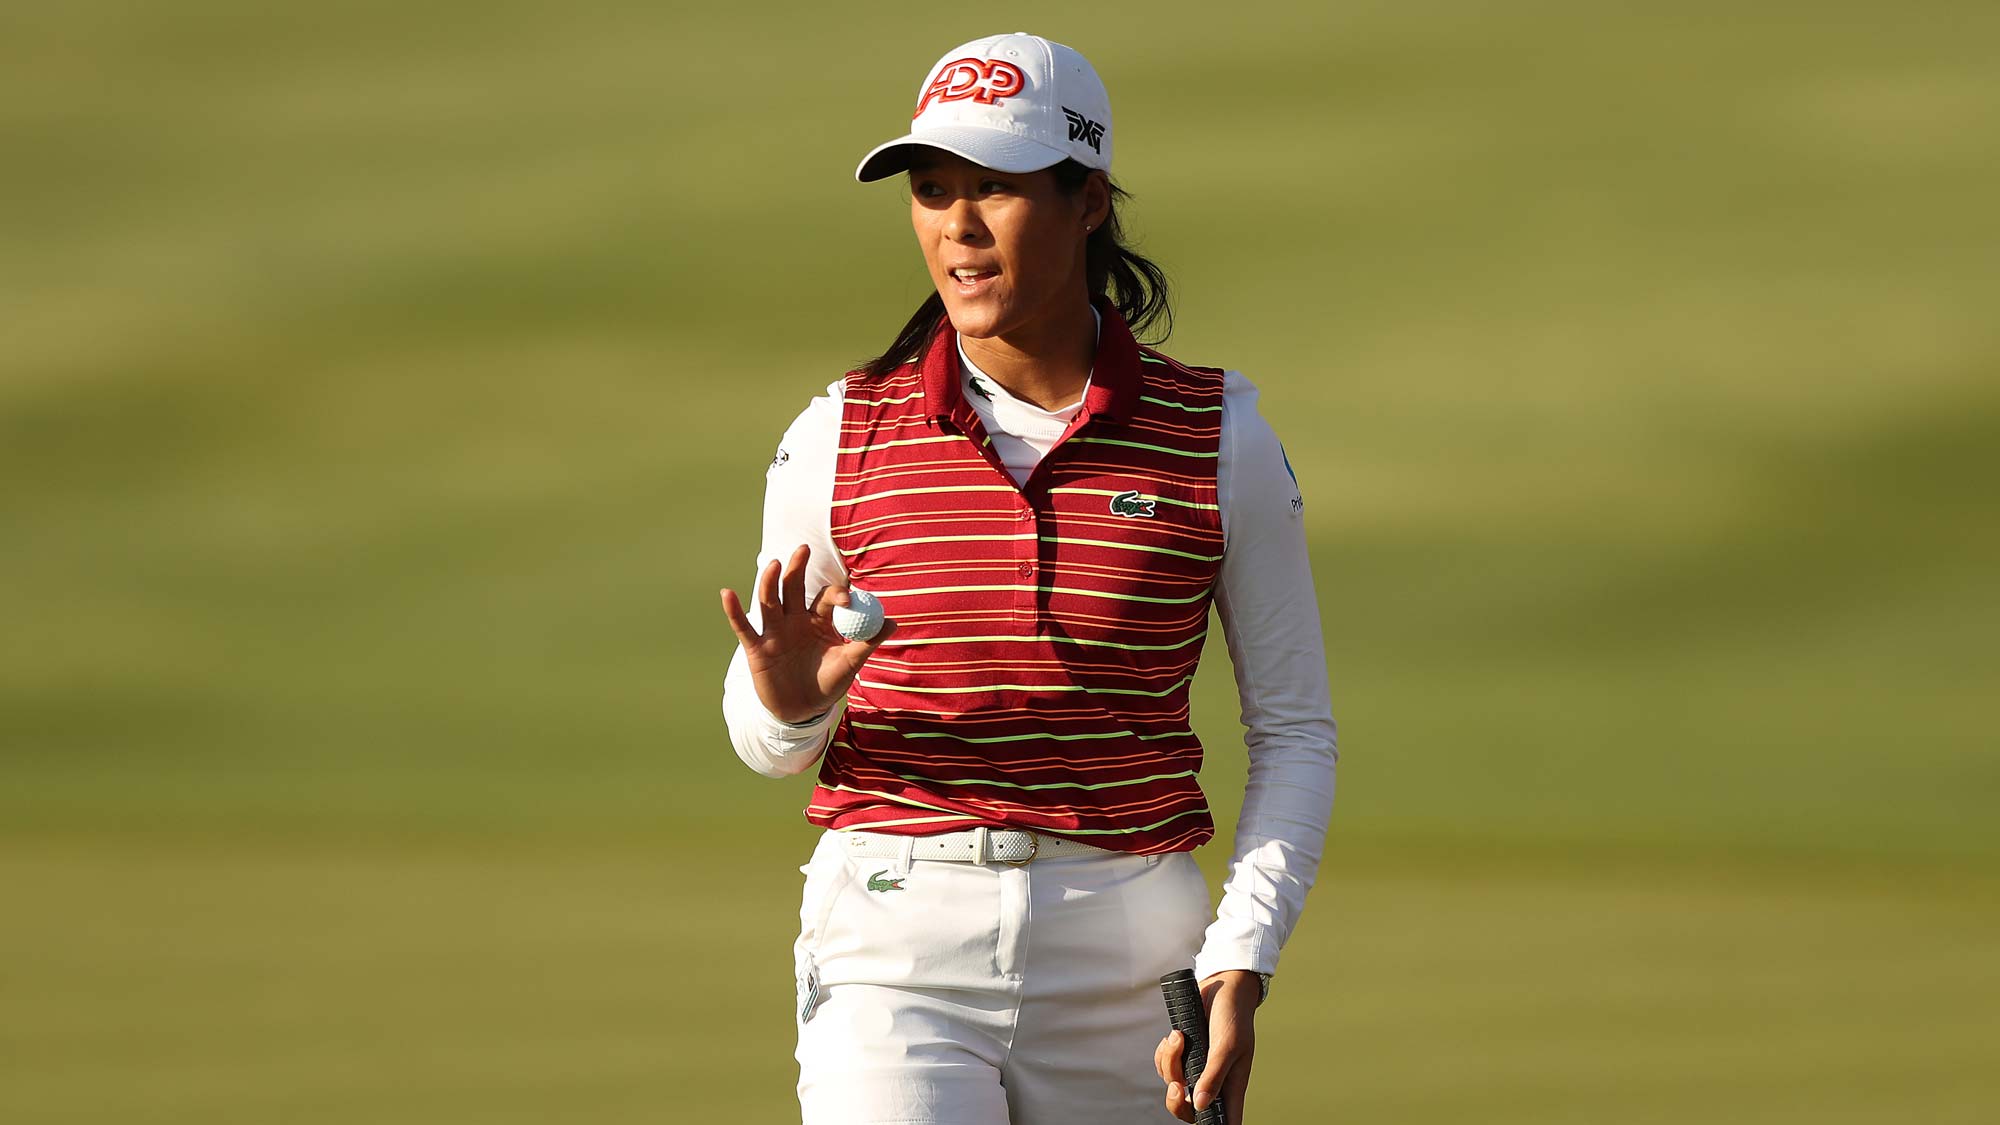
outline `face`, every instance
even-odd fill
[[[995,171],[950,154],[931,149],[912,163],[910,173],[912,222],[932,280],[956,329],[968,337],[987,338],[1031,329],[1050,309],[1086,302],[1085,246],[1090,227],[1103,220],[1109,196],[1097,174],[1076,194],[1064,194],[1050,170],[1018,174]]]

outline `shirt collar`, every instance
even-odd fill
[[[1012,394],[977,365],[965,351],[962,334],[954,333],[956,340],[956,353],[962,373],[970,379],[983,379],[992,384],[995,391],[1012,399]],[[1041,410],[1043,414],[1072,418],[1081,411],[1083,401],[1094,382],[1095,374],[1094,369],[1087,379],[1083,394],[1077,401],[1055,411]],[[1094,343],[1102,329],[1102,314],[1092,305]]]
[[[1121,424],[1130,421],[1139,398],[1141,383],[1139,348],[1122,316],[1106,297],[1098,296],[1091,302],[1099,315],[1097,350],[1077,423],[1099,416]],[[933,422],[948,418],[958,423],[961,430],[968,430],[975,413],[963,394],[956,330],[944,316],[918,361],[924,389],[927,417]]]

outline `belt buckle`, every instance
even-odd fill
[[[1030,837],[1031,843],[1030,851],[1026,858],[1018,860],[1006,860],[1000,861],[1009,866],[1019,867],[1027,865],[1035,859],[1039,851],[1039,835],[1032,830],[1021,830],[1027,832]]]

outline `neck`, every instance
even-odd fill
[[[1078,401],[1089,378],[1096,352],[1096,319],[1087,300],[1059,304],[1065,311],[1044,317],[1032,325],[985,339],[960,336],[960,344],[971,361],[1013,396],[1045,410],[1060,410]]]

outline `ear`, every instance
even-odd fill
[[[1102,170],[1092,169],[1085,181],[1081,195],[1082,207],[1081,222],[1087,229],[1093,231],[1103,224],[1110,214],[1111,206],[1111,190],[1107,175]]]

